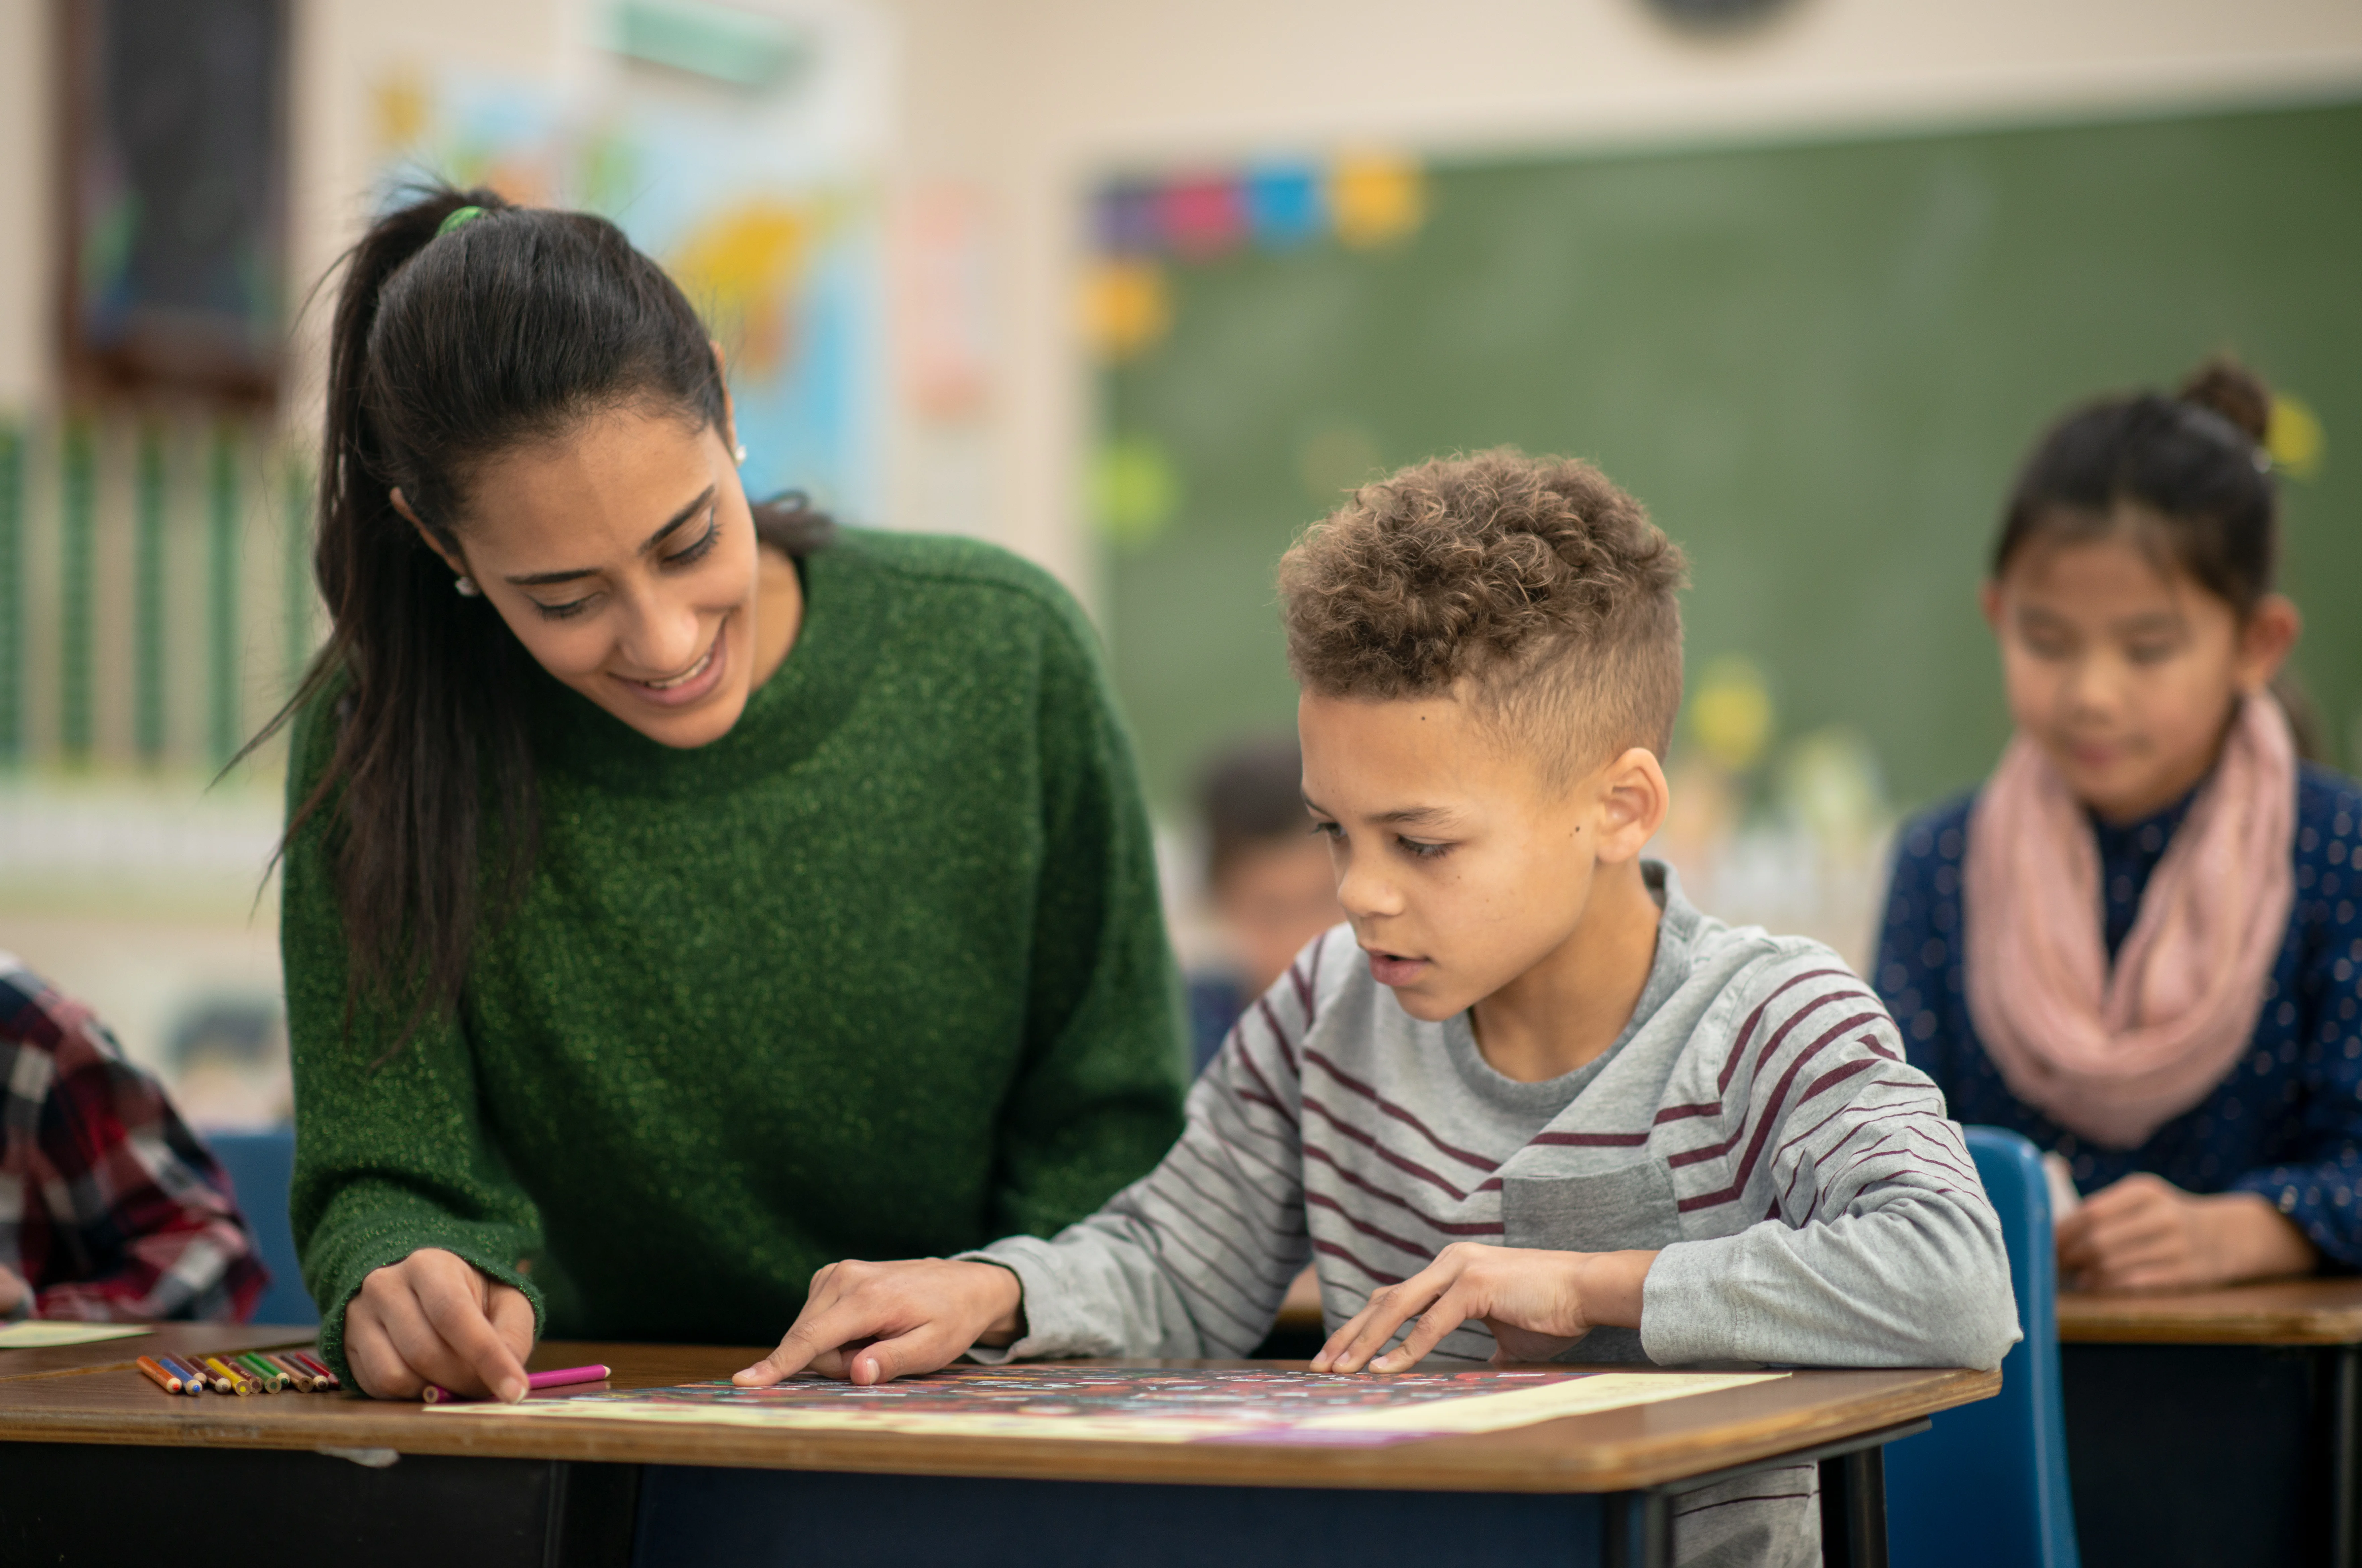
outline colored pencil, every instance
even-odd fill
[[[290,1356],[280,1353],[266,1353],[266,1358],[284,1372],[300,1391],[307,1393],[326,1390],[323,1381],[293,1361]]]
[[[160,1355],[157,1359],[180,1378],[183,1385],[183,1393],[192,1396],[200,1396],[204,1390],[204,1381],[201,1372],[185,1359],[174,1356]]]
[[[244,1397],[252,1395],[256,1390],[250,1379],[238,1373],[218,1357],[208,1356],[204,1359],[206,1366],[229,1386],[226,1391]],[[226,1391],[218,1388],[216,1392]]]
[[[292,1353],[295,1359],[325,1381],[327,1387],[332,1390],[342,1389],[341,1379],[325,1364],[310,1353],[299,1351]]]
[[[606,1380],[611,1375],[611,1368],[604,1364],[594,1364],[530,1373],[527,1381],[529,1389],[538,1389]]]
[[[250,1352],[238,1353],[234,1359],[236,1364],[252,1372],[262,1383],[266,1392],[275,1394],[289,1386],[289,1380],[284,1373],[259,1355]]]
[[[169,1394],[177,1396],[182,1393],[182,1386],[180,1379],[151,1357],[143,1354],[136,1362],[139,1371]]]

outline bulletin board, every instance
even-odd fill
[[[2007,722],[1975,593],[2012,471],[2046,420],[2096,392],[2171,381],[2212,350],[2235,350],[2298,399],[2312,438],[2287,476],[2285,582],[2309,621],[2298,665],[2345,765],[2362,730],[2362,106],[2348,103],[2163,119],[1805,144],[1428,164],[1391,231],[1355,236],[1287,206],[1287,189],[1317,203],[1319,184],[1184,187],[1135,171],[1101,193],[1102,247],[1135,268],[1100,374],[1095,500],[1105,531],[1104,601],[1118,680],[1156,799],[1183,812],[1196,759],[1226,737],[1293,721],[1272,581],[1276,557],[1353,481],[1428,455],[1506,444],[1589,458],[1645,500],[1694,564],[1686,606],[1690,665],[1744,653],[1763,669],[1783,736],[1844,723],[1867,737],[1894,802],[1908,807],[1974,783],[1996,756]],[[1139,234],[1147,196],[1164,202],[1164,236]]]

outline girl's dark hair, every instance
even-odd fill
[[[1992,573],[1998,580],[2025,547],[2036,542],[2074,543],[2103,537],[2129,525],[2138,541],[2225,603],[2244,621],[2274,588],[2279,549],[2278,496],[2266,444],[2273,397],[2262,379],[2230,359],[2218,357],[2199,367],[2171,397],[2154,392],[2102,400],[2068,414],[2047,432],[2019,473],[1992,555]],[[2317,717],[2301,685],[2285,668],[2272,684],[2305,756],[2318,760],[2323,755]]]
[[[557,437],[588,416],[631,406],[678,415],[700,429],[724,424],[724,390],[707,332],[677,285],[612,224],[588,214],[512,206],[492,192],[434,187],[380,218],[348,257],[331,337],[315,566],[333,629],[288,704],[249,743],[249,750],[339,683],[332,757],[289,819],[281,849],[316,812],[330,812],[336,891],[350,952],[348,1014],[365,992],[408,1010],[395,1047],[426,1017],[457,1004],[480,932],[513,909],[530,876],[537,837],[537,795],[527,727],[535,664],[486,600],[456,594],[451,572],[391,502],[396,487],[423,525],[451,546],[471,480],[486,460],[519,444]],[[830,521],[792,497],[755,509],[764,542],[800,556],[827,542]],[[444,222],[464,205],[481,210],[443,234]]]
[[[2147,544],[2245,618],[2273,587],[2278,545],[2278,502],[2264,446],[2272,398],[2261,380],[2228,359],[2216,359],[2201,367],[2172,397],[2152,392],[2100,401],[2071,413],[2048,430],[2019,473],[1993,553],[1992,571],[1998,579],[2025,547],[2036,541],[2076,542],[2104,536],[2126,525],[2125,509],[2134,508]]]

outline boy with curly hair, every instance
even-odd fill
[[[738,1378],[765,1385],[807,1366],[864,1383],[935,1368],[958,1356],[1242,1356],[1263,1338],[1294,1272],[1314,1261],[1331,1331],[1315,1370],[1399,1372],[1430,1354],[1519,1361],[1996,1366],[2018,1334],[1999,1225],[1938,1092],[1913,1067],[1887,1010],[1829,948],[1704,916],[1643,849],[1667,814],[1663,756],[1681,699],[1680,554],[1633,501],[1588,464],[1496,451],[1417,466],[1364,489],[1288,552],[1279,571],[1310,812],[1330,841],[1346,922],[1314,942],[1241,1021],[1190,1096],[1186,1133],[1155,1171],[1053,1240],[1014,1236],[957,1259],[832,1264],[777,1353]],[[1804,1465],[1686,1493],[1673,1508],[1680,1562],[1817,1562],[1814,1471]]]

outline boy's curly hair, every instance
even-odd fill
[[[1279,577],[1290,665],[1300,684],[1320,695],[1379,700],[1457,693],[1509,744],[1532,750],[1559,783],[1634,745],[1664,755],[1682,695],[1682,632],[1676,591],[1687,583],[1684,556],[1649,519],[1644,508],[1588,463],[1500,448],[1418,464],[1356,491],[1346,504],[1308,531],[1281,560]]]

